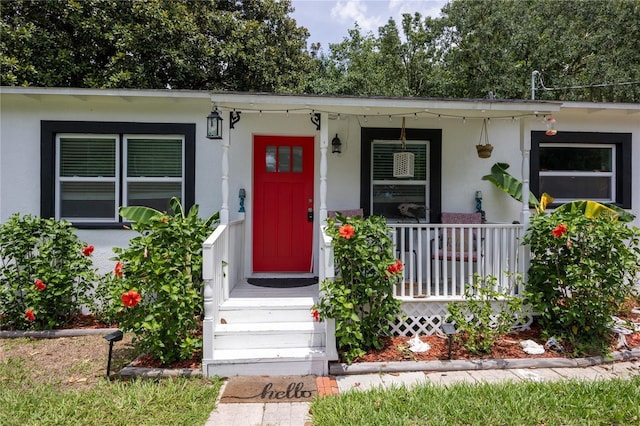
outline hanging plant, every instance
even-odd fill
[[[487,126],[487,119],[484,119],[482,124],[479,142],[476,146],[477,151],[479,158],[488,158],[492,155],[493,147],[489,142]]]

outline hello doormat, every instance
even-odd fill
[[[257,403],[300,402],[308,402],[313,400],[317,394],[316,376],[311,375],[297,376],[240,376],[230,378],[225,387],[220,402],[225,403],[248,403],[253,402]]]

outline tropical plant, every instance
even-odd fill
[[[43,330],[58,328],[70,322],[74,316],[82,312],[82,308],[92,306],[91,294],[95,273],[90,256],[93,251],[93,246],[87,245],[79,240],[69,222],[16,214],[0,226],[0,328],[36,329]]]
[[[518,314],[522,312],[523,306],[522,297],[511,295],[509,290],[499,291],[495,289],[497,281],[495,276],[480,277],[476,274],[474,283],[465,287],[465,302],[452,302],[447,305],[449,315],[446,320],[455,324],[457,332],[454,338],[472,353],[490,353],[497,338],[501,335],[511,331],[517,320]]]
[[[530,245],[531,257],[527,288],[527,302],[531,304],[532,309],[540,315],[539,320],[545,334],[570,341],[576,354],[594,353],[606,355],[611,335],[609,327],[612,322],[611,316],[618,312],[619,306],[636,291],[634,281],[640,277],[640,229],[632,227],[608,214],[600,214],[589,217],[580,210],[573,211],[569,209],[534,216],[523,243]]]
[[[393,288],[402,275],[402,263],[394,257],[393,245],[384,216],[371,216],[364,219],[360,216],[346,217],[339,214],[334,218],[327,219],[326,232],[332,239],[337,276],[334,280],[326,280],[321,283],[321,293],[319,301],[313,308],[314,317],[319,320],[330,318],[335,319],[337,345],[347,362],[351,362],[358,357],[364,355],[368,349],[381,347],[381,338],[390,334],[389,322],[395,319],[400,312],[400,301],[393,297]]]
[[[134,222],[130,226],[141,235],[131,239],[127,248],[114,248],[117,262],[113,272],[103,283],[109,289],[100,294],[109,294],[108,300],[104,301],[104,306],[112,315],[116,311],[119,325],[123,329],[135,333],[135,341],[141,349],[165,363],[192,357],[195,351],[201,348],[201,318],[203,303],[202,257],[202,243],[213,230],[218,218],[217,212],[206,220],[198,217],[198,206],[193,206],[186,214],[178,199],[174,198],[170,201],[171,213],[166,213],[142,206],[120,207],[121,217]]]

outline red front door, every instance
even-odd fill
[[[254,136],[253,247],[253,270],[257,272],[310,272],[312,268],[313,218],[314,137],[270,136]]]

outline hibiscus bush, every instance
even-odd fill
[[[131,239],[127,248],[114,248],[117,257],[113,272],[106,277],[99,292],[103,299],[103,315],[115,320],[123,330],[135,333],[134,341],[141,350],[165,363],[191,358],[202,347],[201,326],[201,317],[203,306],[202,244],[214,229],[217,214],[206,220],[198,217],[198,206],[193,207],[186,214],[176,198],[171,200],[171,214],[144,207],[122,207],[119,213],[126,219],[134,221],[131,227],[141,235]]]
[[[590,354],[606,354],[612,335],[609,327],[612,322],[611,316],[618,312],[619,305],[635,291],[635,282],[640,272],[640,230],[617,219],[615,214],[588,215],[581,211],[572,211],[568,209],[550,214],[542,213],[533,217],[525,241],[531,247],[531,264],[528,274],[527,299],[538,316],[545,335],[567,340],[574,349],[575,355]]]
[[[347,218],[339,214],[334,218],[327,219],[327,234],[332,237],[332,244],[337,277],[333,280],[326,280],[321,283],[321,293],[319,301],[312,313],[317,320],[335,318],[337,346],[348,363],[365,354],[369,348],[382,348],[381,338],[390,334],[389,322],[399,315],[401,302],[393,297],[393,286],[401,279],[403,264],[394,257],[393,245],[385,219],[378,216],[371,216],[365,219],[359,216]]]
[[[29,215],[14,214],[7,222],[0,225],[0,328],[47,330],[61,327],[70,322],[74,316],[82,312],[82,308],[92,306],[91,294],[95,277],[95,271],[90,257],[93,251],[93,246],[87,245],[79,240],[69,222],[63,220],[45,219]]]

